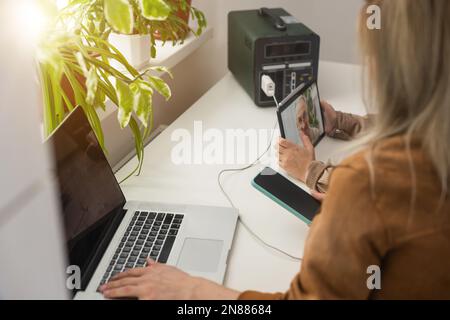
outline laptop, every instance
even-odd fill
[[[77,107],[46,142],[53,146],[56,174],[58,179],[65,234],[70,265],[79,267],[81,274],[81,286],[74,289],[75,298],[103,298],[98,292],[99,286],[107,282],[115,275],[128,269],[145,267],[149,257],[158,262],[176,266],[184,271],[219,283],[223,281],[238,217],[236,209],[219,207],[157,203],[142,201],[126,201],[124,196],[101,147],[81,107]]]

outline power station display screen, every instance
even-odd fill
[[[306,55],[310,53],[311,42],[298,42],[296,43],[281,44],[273,45],[267,45],[265,54],[267,58],[276,58],[289,56]]]

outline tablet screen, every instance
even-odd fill
[[[281,111],[281,120],[285,138],[301,146],[303,146],[300,136],[300,132],[303,131],[310,139],[313,145],[316,145],[322,137],[324,133],[324,124],[320,104],[320,100],[317,85],[315,82],[304,91],[304,92]]]

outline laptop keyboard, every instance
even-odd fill
[[[166,263],[184,217],[182,214],[160,213],[153,212],[137,211],[134,215],[101,281],[100,286],[108,282],[110,278],[121,272],[134,268],[146,267],[148,257],[160,263]]]

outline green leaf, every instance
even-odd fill
[[[88,72],[86,79],[87,94],[86,101],[89,105],[93,105],[96,98],[96,94],[98,85],[98,77],[95,71],[95,68],[91,68]]]
[[[60,84],[61,83],[62,73],[52,72],[49,74],[50,76],[53,94],[54,106],[55,125],[58,125],[64,120],[65,114],[63,106],[63,98],[61,92],[62,92]]]
[[[149,118],[147,122],[148,124],[144,132],[144,134],[143,139],[145,140],[149,137],[151,132],[152,132],[154,124],[153,109],[151,109],[150,113],[149,114]],[[152,101],[151,99],[150,102],[150,108],[152,108]]]
[[[106,107],[105,105],[106,95],[101,86],[98,85],[98,89],[96,95],[95,93],[95,98],[94,105],[103,109],[104,111]]]
[[[133,32],[134,28],[133,9],[128,0],[104,0],[104,13],[107,21],[110,26],[116,31],[123,34],[130,34]]]
[[[118,120],[121,128],[125,128],[129,124],[131,116],[133,109],[134,100],[134,96],[129,86],[121,80],[117,79],[116,83],[116,87],[118,96],[119,107],[118,114]]]
[[[140,171],[142,167],[144,156],[144,147],[142,133],[141,133],[137,124],[133,117],[131,118],[129,123],[129,127],[133,134],[135,142],[135,147],[138,160],[138,163],[136,167],[129,175],[119,182],[119,184],[121,184],[132,176],[137,172],[140,173]]]
[[[89,106],[85,106],[85,107],[82,106],[85,113],[97,138],[101,147],[105,153],[106,154],[108,153],[105,144],[103,129],[101,125],[101,122],[94,108]]]
[[[165,1],[161,0],[140,0],[139,2],[141,10],[143,17],[149,20],[153,20],[162,21],[166,20],[170,13],[171,13],[171,9],[169,5],[167,5]]]
[[[133,109],[137,116],[140,121],[146,129],[148,126],[148,122],[150,114],[152,111],[152,97],[153,91],[148,85],[148,84],[142,81],[137,81],[129,86],[131,90],[135,96]]]
[[[45,133],[45,137],[48,137],[53,131],[55,127],[54,120],[54,102],[52,98],[52,86],[48,70],[49,66],[45,64],[39,64],[38,67],[39,75],[41,83],[42,94],[43,98],[44,112],[43,122]]]
[[[86,62],[84,58],[82,53],[80,52],[76,52],[75,55],[76,58],[78,63],[82,70],[83,71],[83,75],[86,77],[88,76],[88,72],[89,72],[87,67]]]
[[[47,66],[52,68],[58,73],[62,72],[64,62],[58,49],[51,44],[47,44],[39,47],[36,52],[36,56],[39,63],[49,65]]]
[[[145,81],[139,80],[138,79],[138,83],[140,90],[141,90],[151,95],[152,95],[154,91],[149,83]]]
[[[173,75],[169,69],[163,66],[154,66],[156,67],[151,67],[148,69],[155,71],[168,74],[170,77],[171,78],[173,79]]]
[[[142,92],[137,96],[137,102],[135,111],[138,118],[143,125],[147,128],[148,126],[148,121],[150,112],[152,112],[151,99],[151,95],[147,94],[149,93]]]
[[[149,80],[153,88],[157,91],[163,96],[164,96],[166,100],[169,100],[171,97],[171,90],[167,83],[160,78],[158,77],[151,76],[150,75]]]
[[[131,118],[130,123],[130,128],[134,134],[136,151],[137,153],[137,157],[139,162],[136,168],[137,172],[138,170],[138,176],[140,173],[142,168],[144,157],[144,143],[142,134],[134,118]]]

